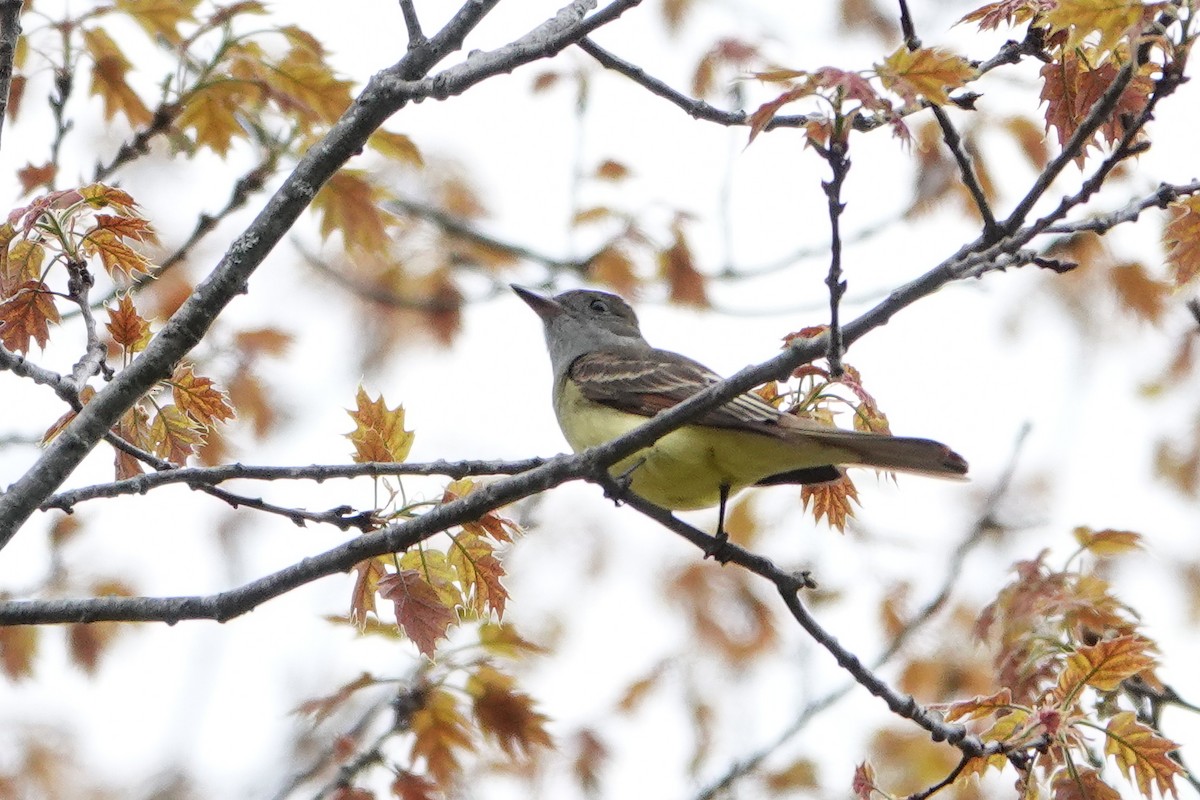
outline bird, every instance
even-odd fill
[[[944,444],[928,439],[846,430],[823,422],[783,412],[754,393],[745,392],[612,465],[609,473],[624,480],[629,491],[668,510],[689,510],[719,506],[718,539],[727,538],[723,527],[727,499],[749,486],[822,483],[840,480],[847,465],[961,480],[969,469],[966,460]],[[553,375],[553,404],[559,425],[572,450],[578,453],[621,436],[656,415],[723,379],[719,374],[687,356],[651,346],[642,335],[636,313],[625,300],[615,294],[591,289],[570,290],[550,297],[512,283],[511,288],[541,318]]]

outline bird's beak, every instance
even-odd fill
[[[510,284],[510,288],[528,305],[534,310],[543,321],[547,322],[565,311],[563,307],[555,298],[545,296],[515,284]]]

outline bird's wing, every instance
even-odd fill
[[[583,355],[571,364],[568,375],[587,399],[628,412],[649,416],[679,403],[722,379],[719,375],[696,361],[673,352],[654,349],[629,349],[596,351]],[[712,426],[761,430],[764,426],[777,424],[781,414],[777,409],[754,394],[745,393],[700,417],[700,423]]]

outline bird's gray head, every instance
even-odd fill
[[[607,347],[648,347],[641,333],[635,312],[623,299],[614,294],[593,290],[574,290],[548,297],[516,285],[512,285],[513,291],[532,308],[542,320],[547,344],[556,376],[563,374],[570,363],[583,354]]]

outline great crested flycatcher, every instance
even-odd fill
[[[956,478],[967,473],[967,461],[946,446],[931,440],[852,431],[784,413],[752,393],[743,393],[613,465],[612,475],[629,475],[631,491],[652,503],[675,511],[722,505],[731,494],[752,485],[828,482],[840,478],[839,464]],[[573,290],[550,298],[513,284],[512,288],[541,318],[552,364],[554,406],[560,427],[575,453],[614,439],[723,378],[687,356],[652,347],[642,336],[634,310],[619,296],[594,290]]]

